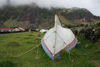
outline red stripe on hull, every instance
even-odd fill
[[[48,51],[52,56],[53,57],[57,56],[62,50],[66,50],[67,49],[72,47],[70,46],[73,46],[77,39],[75,37],[74,40],[68,45],[60,51],[54,55],[53,54],[46,45],[44,41],[44,38],[43,40],[43,44]]]

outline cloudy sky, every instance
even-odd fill
[[[29,4],[29,5],[33,3],[34,3],[40,7],[42,8],[46,8],[50,9],[51,7],[58,8],[69,8],[76,7],[85,8],[92,12],[94,15],[100,16],[100,0],[10,0],[12,4],[13,5],[17,5],[15,6],[22,5]],[[0,0],[0,7],[1,7],[6,4],[7,0]]]

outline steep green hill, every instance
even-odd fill
[[[93,20],[98,21],[96,20],[100,20],[100,17],[94,16],[91,12],[86,9],[82,8],[72,9],[63,9],[53,8],[50,10],[44,8],[40,8],[35,5],[31,5],[33,6],[20,6],[16,7],[10,6],[5,6],[5,7],[0,9],[0,28],[3,27],[5,27],[3,24],[10,19],[16,20],[18,23],[18,25],[29,29],[29,28],[33,29],[40,28],[48,28],[52,26],[53,26],[54,22],[54,15],[57,13],[59,16],[61,20],[62,23],[63,21],[65,25],[70,25],[68,24],[75,25],[82,23],[80,21],[80,19],[85,18],[86,18],[87,23],[88,22],[92,22]]]

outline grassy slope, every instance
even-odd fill
[[[60,57],[60,60],[58,61],[53,62],[46,54],[43,50],[41,46],[39,46],[39,47],[24,55],[19,57],[15,57],[17,56],[24,52],[25,52],[30,49],[34,47],[35,47],[40,44],[40,37],[44,35],[39,33],[34,32],[32,33],[23,33],[9,34],[4,36],[0,36],[0,67],[96,67],[96,63],[98,67],[99,67],[98,65],[100,62],[100,47],[99,43],[95,43],[95,44],[93,43],[81,36],[81,37],[79,36],[77,37],[80,42],[80,45],[78,45],[70,52],[70,56],[68,53],[64,52],[63,51]],[[86,48],[87,43],[89,46]]]
[[[59,16],[60,20],[61,20],[62,24],[69,25],[73,25],[71,26],[75,25],[75,24],[64,17],[63,16]],[[62,23],[62,21],[63,21],[63,22]]]
[[[65,25],[69,25],[73,26],[80,25],[81,22],[77,19],[75,20],[69,20],[64,17],[65,16],[59,15],[60,22],[61,22],[63,26]],[[43,23],[39,24],[39,29],[43,29],[47,28],[47,29],[51,28],[54,24],[54,19],[52,20],[50,20],[50,16],[48,19],[43,19],[45,18],[42,19]],[[52,19],[52,18],[51,17],[51,19]]]

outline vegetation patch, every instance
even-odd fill
[[[10,61],[4,61],[0,62],[0,67],[14,67],[14,63]]]
[[[17,47],[21,45],[17,42],[9,42],[5,45],[8,47]]]

